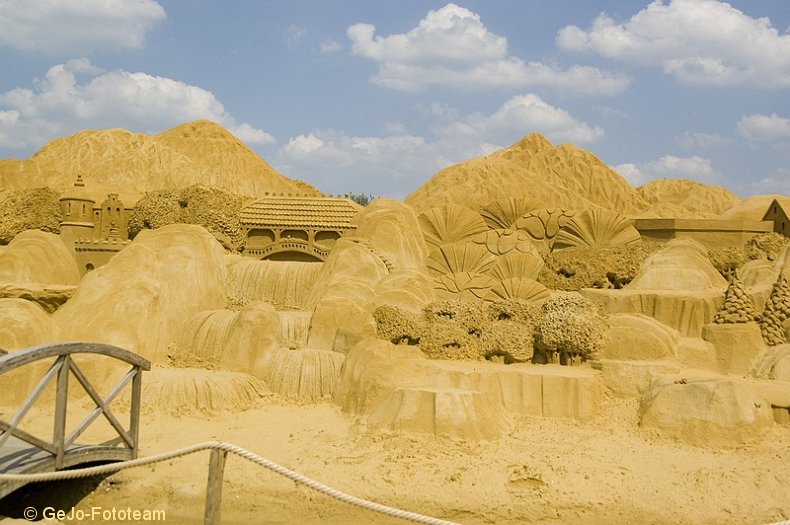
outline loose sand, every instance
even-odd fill
[[[373,432],[329,402],[299,406],[269,394],[249,410],[233,413],[205,412],[179,416],[148,412],[144,414],[141,434],[142,456],[212,439],[234,443],[343,491],[382,503],[467,524],[498,523],[672,523],[767,523],[790,519],[790,426],[775,425],[764,441],[730,448],[703,449],[655,437],[637,425],[637,402],[608,399],[600,416],[591,423],[522,417],[503,440],[475,443],[421,435],[402,435]],[[404,523],[354,508],[307,489],[231,454],[224,475],[222,515],[224,524],[349,523]],[[165,509],[168,524],[202,523],[209,452],[190,456],[109,476],[74,507],[78,509],[102,508]],[[35,421],[45,421],[47,416],[38,413]]]

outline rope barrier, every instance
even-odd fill
[[[248,450],[233,444],[217,441],[208,441],[142,458],[86,468],[43,473],[21,474],[0,474],[0,481],[16,481],[35,482],[56,481],[82,478],[111,473],[130,468],[153,464],[206,450],[223,450],[264,467],[278,474],[342,502],[385,515],[428,525],[458,525],[457,523],[391,507],[357,497],[335,489],[256,454]]]

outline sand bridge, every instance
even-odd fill
[[[245,207],[241,212],[241,223],[246,240],[245,255],[260,259],[288,261],[321,262],[325,260],[338,240],[346,233],[355,229],[352,220],[361,206],[346,198],[290,196],[271,196],[262,198]]]
[[[142,370],[151,370],[149,361],[131,352],[109,345],[93,343],[60,343],[35,347],[10,353],[0,350],[0,383],[20,380],[13,373],[24,366],[28,372],[44,360],[56,358],[10,420],[5,420],[0,411],[0,474],[31,474],[71,468],[81,465],[131,460],[137,457]],[[90,354],[110,357],[132,366],[105,397],[101,397],[74,359],[75,354]],[[21,428],[22,422],[53,380],[55,384],[54,408],[54,425],[52,439],[43,439]],[[95,405],[79,424],[66,434],[70,375],[73,376]],[[77,442],[102,414],[113,430],[114,437],[95,443]],[[123,425],[109,407],[112,402],[131,383],[131,401],[127,426]],[[0,481],[0,499],[25,485],[25,481]]]

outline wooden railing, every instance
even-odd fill
[[[95,343],[56,343],[8,353],[0,353],[0,378],[4,374],[34,362],[54,357],[54,361],[32,391],[9,421],[0,419],[0,457],[4,446],[12,436],[53,455],[56,469],[64,468],[64,456],[68,450],[93,422],[102,414],[116,432],[117,436],[96,446],[114,447],[121,446],[129,449],[131,459],[138,456],[139,420],[142,370],[151,370],[149,361],[133,353],[114,346]],[[111,357],[130,364],[131,368],[109,392],[102,398],[72,358],[72,354],[93,354]],[[56,378],[55,420],[52,441],[45,441],[19,428],[21,422],[53,378]],[[70,432],[66,435],[66,417],[70,374],[74,377],[95,404],[95,408]],[[128,429],[122,425],[109,406],[131,381],[131,403]]]

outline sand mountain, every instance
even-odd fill
[[[648,206],[643,198],[619,175],[590,152],[569,144],[554,146],[540,134],[533,133],[512,145],[487,156],[473,159],[445,168],[407,197],[406,202],[420,210],[429,206],[453,202],[477,209],[494,200],[512,197],[536,198],[547,203],[547,207],[583,208],[601,207],[615,210],[625,214],[633,214]]]
[[[713,185],[707,185],[687,179],[657,179],[639,187],[637,191],[648,203],[650,207],[638,214],[644,217],[675,217],[714,218],[739,203],[741,199],[722,187]]]
[[[656,181],[638,189],[633,188],[625,179],[590,152],[570,144],[554,146],[540,134],[532,133],[510,146],[484,157],[479,157],[442,169],[407,198],[406,202],[420,211],[428,207],[450,203],[461,204],[476,210],[497,199],[516,197],[534,198],[544,202],[546,207],[581,208],[606,208],[628,216],[659,217],[714,217],[740,200],[722,188],[679,179]]]
[[[280,174],[232,134],[217,124],[206,120],[199,120],[178,126],[157,135],[134,133],[121,129],[112,129],[97,131],[87,130],[49,142],[30,158],[22,161],[10,159],[0,161],[0,187],[17,188],[48,186],[61,192],[72,186],[78,174],[82,175],[92,196],[101,202],[108,192],[119,193],[125,202],[131,205],[146,191],[171,187],[183,187],[197,183],[215,186],[227,190],[250,195],[262,195],[266,192],[286,192],[315,195],[320,192],[304,182],[289,179]]]

